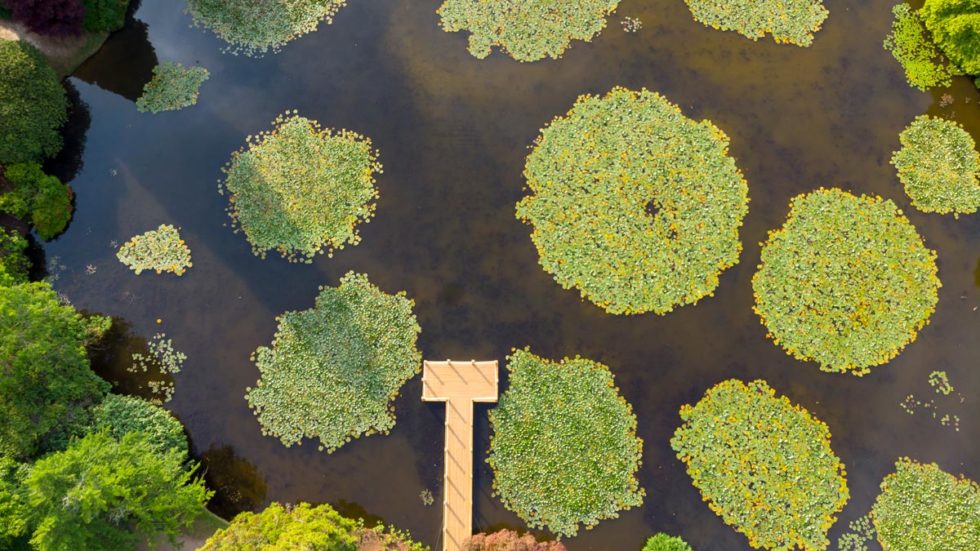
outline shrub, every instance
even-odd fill
[[[934,41],[950,60],[966,74],[975,75],[980,74],[980,4],[975,0],[926,0],[920,12],[926,26],[932,34]]]
[[[255,56],[259,56],[271,51],[275,52],[292,40],[315,30],[322,20],[330,24],[334,16],[345,4],[347,0],[272,0],[261,2],[250,0],[188,0],[186,11],[192,16],[195,25],[210,29],[220,38],[230,44],[232,52]]]
[[[200,86],[209,78],[209,71],[202,67],[192,67],[188,68],[176,62],[165,62],[153,67],[153,78],[145,85],[142,96],[136,101],[137,111],[156,113],[181,109],[197,104]]]
[[[25,253],[29,243],[16,231],[0,227],[0,286],[8,286],[27,282],[31,264]]]
[[[619,510],[640,506],[645,495],[635,476],[641,465],[642,441],[636,437],[636,418],[630,405],[621,397],[608,367],[579,357],[553,362],[536,356],[527,350],[516,350],[509,357],[510,386],[500,399],[499,405],[488,414],[493,432],[487,461],[494,472],[494,492],[508,509],[514,512],[532,527],[544,527],[559,535],[574,536],[582,523],[588,528],[607,518],[617,518]]]
[[[646,541],[642,551],[692,551],[691,547],[681,537],[670,536],[663,533],[657,533]]]
[[[359,522],[343,517],[327,504],[312,506],[305,502],[293,507],[285,507],[277,503],[272,503],[260,513],[244,512],[235,517],[227,528],[221,529],[211,536],[199,551],[262,551],[274,549],[319,549],[335,551],[357,551],[358,534]]]
[[[0,196],[0,212],[6,212],[18,218],[31,222],[41,239],[50,239],[61,233],[67,225],[72,215],[71,190],[56,177],[45,175],[37,163],[24,163],[7,166],[5,176],[14,187],[11,191]]]
[[[923,115],[916,118],[900,135],[901,149],[893,154],[891,161],[898,171],[898,176],[911,200],[914,207],[924,212],[960,214],[972,214],[980,208],[980,155],[970,134],[955,121]]]
[[[870,367],[885,363],[897,355],[927,322],[937,303],[940,282],[937,276],[936,253],[926,247],[915,228],[891,201],[875,197],[856,197],[840,189],[822,189],[798,196],[791,201],[789,215],[783,227],[770,233],[761,253],[761,264],[753,279],[756,312],[769,332],[769,336],[789,354],[801,360],[818,362],[821,370],[861,376],[870,372]]]
[[[0,358],[4,358],[4,376],[0,378],[0,453],[19,459],[27,459],[40,452],[59,448],[71,434],[77,434],[90,424],[89,407],[101,401],[110,386],[90,370],[86,347],[108,329],[109,319],[98,317],[84,318],[70,306],[62,305],[48,283],[29,283],[10,287],[0,287]]]
[[[165,272],[173,273],[179,276],[183,275],[188,268],[192,267],[191,252],[175,227],[171,225],[164,224],[155,229],[136,236],[121,246],[116,255],[120,261],[131,269],[138,275],[145,270],[153,270],[158,274]]]
[[[830,544],[826,534],[849,498],[843,465],[830,447],[830,432],[825,424],[784,396],[776,398],[774,390],[761,380],[746,383],[733,379],[713,386],[695,406],[684,405],[679,412],[683,423],[675,432],[671,444],[710,508],[736,530],[746,535],[752,548],[824,550]]]
[[[382,170],[370,140],[353,132],[321,129],[316,121],[297,116],[295,111],[280,116],[273,122],[274,130],[247,139],[247,147],[235,153],[224,169],[226,178],[220,189],[230,195],[229,214],[237,231],[243,231],[256,254],[262,257],[273,248],[290,261],[303,260],[312,263],[312,257],[326,249],[328,253],[360,241],[356,228],[360,222],[369,220],[374,211],[378,193],[374,185],[374,175]]]
[[[62,148],[62,139],[58,131],[67,119],[67,100],[65,92],[56,74],[35,48],[24,41],[0,41],[0,118],[3,122],[4,132],[0,133],[0,165],[28,162],[55,155]]]
[[[112,32],[120,29],[124,26],[125,22],[126,13],[129,6],[129,0],[83,0],[84,10],[84,26],[85,30],[95,32]]]
[[[57,37],[79,35],[82,31],[84,15],[84,8],[81,0],[4,0],[11,13],[11,19],[23,23],[29,30],[38,34]]]
[[[958,478],[941,470],[936,464],[921,464],[902,457],[896,464],[896,472],[887,475],[881,484],[881,493],[873,505],[871,516],[881,544],[884,551],[899,550],[934,551],[980,549],[980,487],[974,482],[964,477]]]
[[[901,3],[893,7],[894,20],[890,34],[885,37],[884,46],[903,67],[909,84],[923,91],[936,86],[951,86],[952,76],[958,72],[948,61],[933,42],[918,11],[914,11],[908,3]]]
[[[464,545],[462,551],[567,551],[562,543],[553,541],[539,542],[530,534],[521,535],[515,531],[503,529],[489,534],[481,533],[473,535]]]
[[[517,206],[517,217],[535,228],[531,235],[543,266],[564,289],[575,287],[588,299],[612,314],[667,313],[678,305],[692,304],[715,291],[722,271],[737,263],[741,247],[738,232],[747,211],[747,185],[733,159],[727,155],[728,137],[708,121],[696,122],[685,117],[678,107],[656,93],[615,88],[606,97],[581,96],[567,116],[557,118],[543,131],[527,161],[524,173],[530,193]]]
[[[829,14],[821,0],[685,0],[696,21],[713,28],[726,31],[735,31],[753,40],[757,40],[770,33],[775,42],[793,44],[803,47],[811,46],[815,34]]]
[[[491,54],[492,47],[497,46],[518,61],[536,61],[547,57],[558,59],[569,46],[572,40],[589,41],[605,27],[607,17],[615,11],[621,0],[568,0],[560,2],[516,0],[445,0],[437,12],[441,19],[441,26],[447,32],[470,31],[468,52],[481,60]]]
[[[252,355],[261,377],[254,388],[247,389],[246,398],[262,426],[263,434],[276,436],[287,446],[298,443],[305,437],[320,439],[320,448],[331,452],[354,438],[375,433],[387,433],[395,423],[391,402],[405,383],[420,371],[421,354],[415,346],[420,329],[412,310],[414,303],[402,293],[387,295],[370,283],[367,276],[351,272],[341,279],[339,287],[322,287],[312,310],[286,312],[278,318],[278,328],[271,347],[261,347]]]
[[[100,405],[94,409],[94,431],[103,431],[117,439],[122,439],[126,434],[139,432],[146,436],[147,442],[162,455],[174,450],[179,451],[185,456],[188,452],[188,443],[182,424],[165,409],[140,398],[114,394],[109,394]]]

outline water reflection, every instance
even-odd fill
[[[216,514],[229,520],[239,513],[245,511],[256,511],[265,502],[267,487],[264,477],[252,463],[236,454],[234,448],[229,445],[219,446],[212,445],[201,455],[201,465],[204,470],[207,487],[216,492],[207,507]]]
[[[58,155],[46,162],[44,168],[46,173],[57,177],[63,182],[67,184],[71,182],[82,168],[86,141],[86,135],[91,124],[91,117],[88,104],[82,100],[78,90],[72,82],[66,79],[63,83],[66,90],[69,108],[68,113],[68,119],[61,131],[64,142],[63,146]]]
[[[128,20],[124,28],[112,34],[100,50],[83,64],[73,73],[74,77],[135,102],[142,94],[144,86],[152,77],[152,71],[158,62],[155,50],[149,39],[148,25],[139,19]]]

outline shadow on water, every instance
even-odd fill
[[[232,446],[212,446],[201,454],[200,461],[205,473],[205,478],[208,488],[216,492],[208,504],[209,510],[228,520],[243,511],[256,511],[266,502],[267,486],[262,475],[254,465],[244,458],[237,456]]]
[[[59,178],[62,182],[69,184],[81,170],[83,164],[87,132],[91,124],[91,116],[88,105],[82,100],[78,90],[70,80],[65,80],[64,84],[67,92],[69,106],[68,119],[61,132],[64,140],[64,145],[58,155],[45,163],[45,172]]]
[[[72,75],[81,80],[134,102],[141,96],[144,86],[151,80],[153,68],[159,63],[153,46],[149,39],[148,24],[129,16],[125,27],[111,35],[98,53],[81,65]]]
[[[132,325],[124,319],[113,317],[111,327],[99,342],[90,348],[91,367],[98,375],[112,384],[113,392],[136,396],[152,401],[161,401],[161,395],[158,389],[162,387],[173,387],[175,383],[173,375],[157,372],[152,369],[145,371],[135,370],[133,355],[138,354],[150,356],[147,339],[134,333]]]

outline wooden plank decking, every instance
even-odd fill
[[[459,551],[466,539],[472,535],[473,479],[473,432],[474,402],[496,402],[498,397],[498,363],[494,361],[446,361],[440,362],[424,361],[422,401],[446,401],[445,446],[444,450],[443,551]]]

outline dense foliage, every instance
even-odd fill
[[[139,432],[145,436],[148,443],[160,453],[164,454],[172,450],[187,454],[188,445],[182,424],[166,410],[141,398],[114,394],[109,394],[100,405],[93,409],[94,422],[93,427],[94,431],[103,431],[120,441],[126,434]]]
[[[948,61],[933,42],[918,11],[914,10],[908,3],[901,3],[893,7],[894,20],[890,34],[885,37],[884,46],[902,66],[910,85],[922,90],[937,86],[950,86],[952,77],[958,71]]]
[[[286,507],[274,502],[260,513],[244,512],[235,517],[227,528],[219,530],[201,547],[199,551],[271,551],[279,549],[319,549],[341,551],[356,551],[358,523],[339,514],[328,504],[313,506],[305,502],[293,507]]]
[[[206,68],[200,67],[185,67],[179,63],[167,61],[153,67],[153,78],[145,85],[142,96],[137,99],[136,104],[138,111],[156,113],[182,109],[196,104],[198,99],[200,86],[209,78],[210,74]]]
[[[81,34],[85,12],[82,0],[3,0],[10,12],[12,19],[25,25],[28,30],[42,35],[60,37]]]
[[[262,55],[270,51],[276,51],[291,40],[315,30],[322,20],[330,24],[334,15],[345,5],[346,0],[271,0],[260,2],[252,0],[188,0],[186,11],[192,16],[195,25],[207,28],[231,45],[232,51],[255,56]]]
[[[980,154],[971,135],[958,123],[950,120],[923,115],[916,118],[900,135],[901,149],[892,155],[891,162],[898,171],[898,176],[911,200],[914,207],[924,212],[963,214],[972,214],[980,208]]]
[[[503,529],[492,533],[479,533],[472,536],[465,542],[461,551],[567,551],[562,543],[555,541],[537,541],[532,534],[520,534],[514,530]]]
[[[830,447],[830,432],[825,424],[784,396],[776,397],[774,390],[761,380],[746,383],[733,379],[713,386],[695,406],[683,405],[679,413],[683,421],[671,440],[671,445],[711,509],[737,530],[747,536],[752,548],[824,550],[830,544],[826,534],[849,498],[844,467]]]
[[[876,197],[854,196],[840,189],[822,189],[795,197],[791,202],[789,215],[783,227],[770,233],[761,253],[761,264],[753,279],[756,303],[754,308],[774,341],[795,358],[818,362],[823,371],[848,372],[860,376],[868,373],[871,367],[885,363],[897,355],[927,322],[937,303],[940,282],[937,276],[936,253],[926,247],[915,228],[891,201]]]
[[[47,283],[31,283],[0,288],[0,356],[3,360],[3,375],[0,379],[0,453],[19,459],[31,457],[37,453],[61,447],[70,435],[80,433],[92,421],[86,408],[100,402],[109,385],[91,371],[85,347],[108,328],[110,320],[99,317],[84,318],[70,306],[62,305],[55,293]]]
[[[70,188],[62,183],[57,177],[46,175],[37,163],[18,163],[6,167],[4,175],[14,188],[0,196],[0,212],[6,212],[33,225],[38,235],[43,239],[50,239],[63,232],[72,216],[72,194]]]
[[[370,283],[365,275],[349,273],[341,279],[339,287],[322,287],[312,310],[286,312],[278,318],[278,328],[271,347],[261,347],[252,355],[261,375],[256,387],[247,389],[246,399],[255,412],[265,434],[276,436],[287,446],[300,442],[304,437],[320,439],[320,448],[331,452],[354,438],[375,433],[387,433],[395,423],[391,402],[404,384],[420,370],[421,354],[415,346],[420,328],[412,311],[414,303],[401,292],[395,295],[386,294]]]
[[[118,440],[105,433],[92,433],[71,443],[66,450],[48,455],[36,462],[24,480],[20,498],[24,506],[25,524],[31,535],[31,546],[39,551],[83,550],[90,551],[116,551],[135,547],[138,540],[148,541],[160,535],[167,535],[172,541],[198,517],[210,494],[185,466],[185,455],[178,450],[159,453],[143,433],[128,433]]]
[[[317,122],[295,115],[296,111],[279,116],[273,123],[274,130],[248,137],[246,148],[235,153],[224,169],[226,177],[221,190],[230,194],[229,214],[237,231],[243,231],[257,255],[264,257],[269,250],[276,250],[287,259],[312,261],[312,257],[326,249],[328,253],[360,241],[355,227],[372,216],[378,195],[374,178],[382,169],[370,139],[346,130],[321,129]]]
[[[980,3],[975,0],[926,0],[920,13],[936,44],[957,67],[967,74],[980,76]]]
[[[557,118],[543,131],[527,161],[524,174],[531,193],[517,205],[517,217],[533,226],[532,239],[540,255],[540,263],[563,288],[578,288],[583,296],[613,314],[667,313],[677,306],[694,303],[715,291],[722,271],[737,263],[741,247],[738,230],[747,211],[747,185],[733,159],[727,155],[728,137],[709,121],[696,122],[685,117],[678,107],[657,93],[614,88],[606,97],[581,96],[567,116]]]
[[[445,0],[437,12],[441,19],[441,26],[447,32],[470,31],[468,51],[481,60],[489,55],[495,45],[519,61],[536,61],[547,57],[558,59],[574,40],[589,41],[605,27],[607,17],[615,11],[621,0],[565,0],[558,2],[550,0]]]
[[[545,527],[558,535],[573,536],[578,532],[580,524],[590,528],[603,519],[616,518],[620,510],[640,506],[645,495],[636,478],[641,462],[642,442],[635,434],[637,422],[631,407],[620,394],[608,367],[588,359],[578,358],[553,362],[536,356],[527,350],[518,350],[508,357],[509,387],[489,416],[493,434],[487,461],[494,471],[494,490],[506,508],[514,512],[532,527]]]
[[[85,30],[95,32],[110,31],[115,31],[124,27],[126,13],[129,6],[130,0],[83,0],[84,10],[84,26]]]
[[[158,228],[133,237],[121,246],[117,252],[117,258],[138,275],[145,270],[152,270],[159,274],[163,272],[173,273],[179,276],[184,274],[186,270],[192,266],[190,250],[180,236],[178,229],[171,225],[162,224]]]
[[[695,19],[703,24],[716,29],[736,32],[754,40],[764,37],[768,32],[777,43],[789,43],[804,47],[811,46],[815,34],[829,14],[821,0],[685,0]]]
[[[980,549],[980,487],[974,482],[966,478],[958,478],[941,470],[936,464],[921,464],[902,457],[896,464],[896,472],[887,475],[881,485],[881,492],[873,506],[871,516],[881,544],[885,551],[913,550],[920,551],[938,551]]]
[[[58,131],[67,119],[67,100],[65,91],[54,71],[35,48],[24,41],[14,41],[0,40],[0,119],[3,123],[3,130],[0,134],[0,165],[29,162],[55,155],[62,148],[62,139]]]
[[[0,227],[0,286],[7,286],[27,282],[30,268],[30,262],[25,253],[29,243],[15,231]]]
[[[657,533],[646,541],[642,551],[692,551],[691,547],[681,537],[671,536],[664,533]]]

